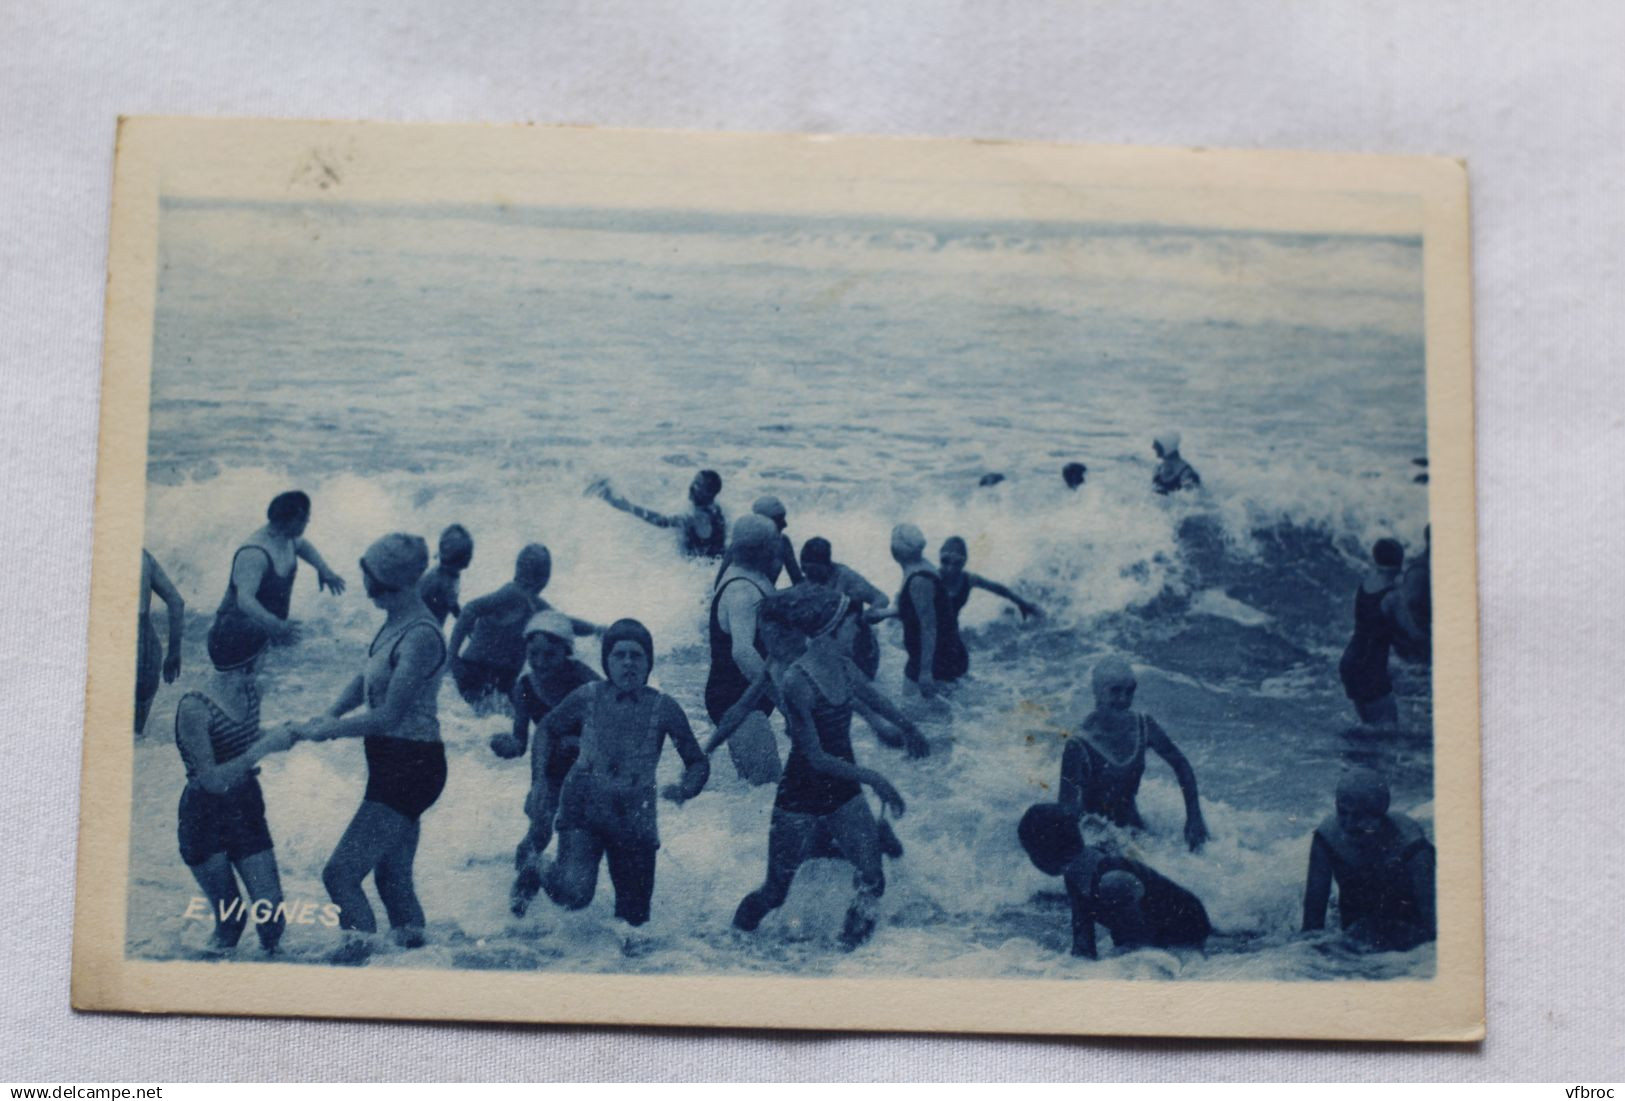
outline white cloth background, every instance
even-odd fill
[[[0,593],[0,975],[0,1079],[8,1081],[441,1078],[1563,1079],[1622,1078],[1620,737],[1617,627],[1625,617],[1616,547],[1625,512],[1614,478],[1625,477],[1625,64],[1625,7],[1616,3],[1365,0],[826,2],[544,2],[134,0],[117,3],[7,1],[0,8]],[[625,127],[852,132],[1464,155],[1470,162],[1474,215],[1490,1040],[1475,1048],[839,1036],[75,1016],[66,1005],[109,181],[118,113],[593,123]]]

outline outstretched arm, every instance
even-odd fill
[[[256,545],[239,549],[232,563],[232,583],[235,589],[237,607],[248,619],[267,633],[273,640],[284,643],[298,641],[298,625],[282,620],[259,604],[257,593],[266,571],[272,567],[269,553]],[[261,553],[244,553],[245,550],[257,550]]]
[[[1333,877],[1332,862],[1318,831],[1312,839],[1304,896],[1302,930],[1306,932],[1323,930]]]
[[[209,716],[205,705],[195,698],[184,698],[177,711],[177,740],[185,749],[188,757],[197,764],[196,783],[210,794],[223,794],[242,781],[264,756],[290,748],[294,740],[293,728],[286,726],[264,733],[241,755],[223,764],[217,763],[208,733]]]
[[[1016,594],[1006,586],[977,574],[967,572],[966,577],[970,586],[992,593],[1014,604],[1024,618],[1043,615],[1041,609]]]
[[[791,584],[795,585],[803,582],[804,576],[792,544],[788,536],[780,534],[780,555]]]
[[[437,631],[410,629],[403,634],[397,644],[396,665],[382,705],[350,718],[337,718],[311,724],[304,736],[319,740],[384,734],[401,722],[409,708],[424,690],[442,660],[444,644]],[[333,709],[333,715],[341,714],[340,705],[349,704],[344,711],[360,703],[362,685],[358,677]]]
[[[903,732],[903,745],[909,757],[922,758],[929,755],[929,745],[916,725],[899,709],[854,668],[850,676],[853,689],[855,708],[861,712],[872,727],[876,725],[871,713]]]
[[[772,690],[772,680],[766,667],[752,681],[744,694],[727,710],[704,747],[703,751],[707,756],[721,747],[752,713],[763,696]]]
[[[634,504],[617,494],[606,482],[599,493],[601,499],[616,509],[627,513],[655,526],[664,528],[679,527],[682,522],[682,516],[668,516]]]
[[[496,594],[489,594],[473,600],[462,609],[455,622],[447,646],[449,660],[454,663],[461,661],[461,648],[476,626],[480,618],[492,610]]]
[[[165,683],[173,683],[178,677],[181,666],[181,647],[184,628],[184,600],[156,560],[149,557],[150,567],[149,582],[153,591],[165,602],[168,621],[168,641],[162,672]]]
[[[1164,759],[1174,771],[1183,795],[1186,808],[1185,838],[1192,852],[1199,850],[1209,836],[1200,809],[1196,777],[1188,761],[1153,719],[1147,718],[1148,745]]]
[[[876,610],[888,608],[891,598],[854,570],[843,565],[839,567],[843,589],[852,600],[866,604],[869,608],[871,614]]]
[[[297,556],[309,562],[317,571],[319,588],[330,589],[335,595],[344,593],[346,586],[344,580],[331,569],[312,543],[302,537],[294,542]]]

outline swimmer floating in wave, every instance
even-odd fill
[[[573,657],[573,625],[569,618],[553,610],[536,614],[524,629],[528,666],[515,681],[511,699],[514,716],[513,730],[493,736],[490,747],[500,758],[511,759],[524,755],[532,723],[539,729],[548,714],[576,689],[601,679],[595,671]],[[514,857],[518,876],[511,895],[511,910],[522,917],[542,885],[538,858],[551,841],[562,786],[579,753],[579,731],[560,731],[544,747],[539,732],[531,762],[531,783],[523,808],[530,823]]]
[[[834,588],[850,599],[859,612],[859,632],[854,644],[852,656],[854,664],[871,681],[879,670],[880,650],[872,625],[889,616],[890,598],[849,566],[832,561],[832,549],[829,541],[815,536],[803,545],[800,556],[802,568],[809,583]]]
[[[1155,493],[1166,495],[1189,489],[1195,489],[1201,487],[1201,480],[1196,471],[1180,454],[1181,435],[1176,431],[1165,431],[1153,440],[1153,450],[1160,461],[1151,479]]]
[[[300,625],[289,620],[292,590],[300,557],[310,563],[317,571],[319,588],[341,595],[346,587],[344,580],[328,567],[316,547],[303,537],[311,516],[311,501],[302,491],[289,491],[274,497],[267,510],[268,523],[256,531],[234,552],[229,585],[211,628],[236,633],[245,631],[262,633],[273,643],[286,645],[299,641]]]
[[[668,738],[685,764],[679,802],[699,794],[709,777],[709,765],[678,702],[646,684],[654,658],[653,638],[638,620],[621,619],[604,631],[601,656],[606,679],[573,690],[541,723],[536,751],[545,762],[555,740],[579,731],[579,752],[563,784],[557,821],[558,859],[543,875],[543,887],[554,904],[576,911],[587,906],[594,896],[601,862],[606,860],[615,895],[615,916],[635,927],[649,921],[658,846],[655,769]]]
[[[425,944],[425,915],[414,888],[413,867],[419,843],[421,817],[439,798],[447,779],[447,760],[440,733],[437,704],[441,680],[447,664],[447,649],[440,627],[418,594],[418,583],[428,564],[428,544],[418,535],[395,533],[376,540],[359,561],[368,597],[387,617],[370,645],[364,670],[349,683],[324,718],[313,720],[300,731],[301,738],[317,741],[360,736],[364,741],[367,778],[363,800],[323,871],[324,886],[339,909],[344,941],[328,962],[353,966],[367,962],[378,925],[361,883],[371,874],[398,944],[407,949]],[[365,704],[365,714],[343,717]]]
[[[551,554],[543,544],[529,544],[517,556],[513,580],[496,591],[472,600],[458,617],[448,644],[451,672],[462,697],[478,711],[483,711],[494,697],[502,700],[510,696],[516,679],[527,658],[523,630],[533,615],[552,607],[540,596],[551,578]],[[571,619],[575,633],[582,636],[594,634],[599,628],[585,620]]]
[[[1105,845],[1085,846],[1076,816],[1067,808],[1053,803],[1032,806],[1017,826],[1020,843],[1035,866],[1046,875],[1064,877],[1073,918],[1072,956],[1098,959],[1096,924],[1106,927],[1117,951],[1141,948],[1203,948],[1212,928],[1202,902],[1192,893],[1141,862],[1124,857]]]
[[[885,882],[879,829],[861,787],[868,784],[892,813],[901,817],[906,807],[898,791],[880,773],[856,765],[850,737],[851,722],[857,698],[908,730],[913,726],[859,675],[849,659],[857,628],[849,599],[828,589],[808,586],[776,594],[764,602],[764,614],[781,627],[807,637],[806,652],[785,670],[781,681],[792,748],[778,787],[769,834],[767,881],[738,904],[733,923],[739,930],[752,933],[769,913],[783,905],[795,875],[821,830],[827,830],[839,850],[856,869],[856,896],[847,911],[840,940],[844,948],[854,949],[872,935]]]
[[[688,492],[691,508],[686,512],[670,515],[662,514],[629,502],[614,491],[607,479],[601,479],[588,486],[585,494],[599,497],[616,509],[628,513],[657,527],[678,529],[681,534],[680,546],[684,554],[693,557],[718,558],[724,553],[726,534],[725,516],[716,499],[722,488],[722,478],[714,470],[700,470],[691,483]]]
[[[251,915],[264,951],[274,953],[284,929],[281,886],[256,765],[263,757],[289,749],[297,735],[290,725],[268,732],[261,732],[258,669],[269,642],[261,632],[224,630],[212,633],[207,647],[215,671],[199,690],[183,695],[175,714],[175,738],[188,779],[178,807],[179,852],[210,904],[216,923],[210,946],[219,952],[235,948]],[[265,921],[255,912],[260,901],[272,907]],[[249,898],[245,904],[238,890],[239,876]]]
[[[459,603],[460,575],[471,563],[474,547],[472,537],[461,524],[453,524],[445,529],[439,537],[436,568],[425,575],[419,586],[419,594],[429,610],[443,626],[448,616],[455,620],[463,612]]]
[[[1095,707],[1085,719],[1078,734],[1068,740],[1062,755],[1059,802],[1076,817],[1085,814],[1097,815],[1114,825],[1138,829],[1146,828],[1137,808],[1137,793],[1144,772],[1147,748],[1159,753],[1175,773],[1186,805],[1185,840],[1192,851],[1197,851],[1209,837],[1200,808],[1195,774],[1187,760],[1153,718],[1131,710],[1137,685],[1131,666],[1118,657],[1101,658],[1091,673]]]
[[[149,552],[143,549],[138,606],[138,647],[134,726],[136,737],[143,735],[149,712],[160,681],[171,684],[178,678],[181,668],[181,647],[184,630],[185,603],[165,572]],[[169,629],[167,653],[161,646],[151,619],[151,598],[155,594],[165,602]]]
[[[1374,950],[1406,950],[1435,939],[1435,851],[1419,825],[1405,815],[1389,811],[1390,793],[1386,782],[1377,773],[1364,768],[1351,771],[1337,785],[1335,814],[1323,821],[1313,834],[1304,899],[1303,931],[1323,930],[1331,888],[1336,883],[1341,926],[1355,943]]]

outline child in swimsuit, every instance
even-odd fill
[[[809,586],[773,595],[763,613],[784,628],[807,636],[806,653],[790,665],[781,679],[792,748],[777,790],[769,835],[768,871],[764,884],[740,902],[732,922],[741,931],[754,931],[767,914],[783,905],[794,877],[821,830],[827,830],[841,854],[854,865],[856,893],[845,918],[840,943],[850,951],[871,936],[885,885],[879,830],[861,787],[868,784],[892,813],[901,817],[906,806],[896,789],[878,772],[856,765],[850,738],[851,717],[858,697],[899,725],[908,723],[852,666],[849,653],[857,628],[849,599],[831,590]]]
[[[268,642],[260,633],[222,631],[210,637],[209,652],[215,671],[200,691],[188,692],[177,705],[174,736],[188,777],[178,808],[179,851],[211,906],[216,922],[211,944],[217,951],[235,948],[251,916],[264,951],[273,953],[284,929],[281,888],[256,765],[267,755],[289,749],[297,735],[291,726],[262,734],[257,671]],[[249,895],[245,904],[238,888],[238,877]]]
[[[143,549],[138,608],[138,646],[134,732],[138,738],[143,735],[149,712],[160,682],[173,683],[180,674],[185,603],[165,572],[149,552]],[[167,654],[161,646],[150,616],[151,598],[155,594],[166,603],[168,624],[168,643]]]
[[[227,632],[258,631],[275,644],[290,645],[299,641],[299,625],[289,620],[291,596],[299,559],[304,559],[317,570],[319,588],[341,595],[346,587],[344,580],[331,570],[313,544],[303,537],[311,516],[310,498],[301,491],[290,491],[274,497],[267,509],[267,524],[255,532],[234,554],[229,585],[211,628]]]
[[[385,907],[396,943],[408,949],[423,945],[426,919],[414,888],[413,871],[422,815],[438,800],[447,779],[447,766],[436,704],[448,653],[440,627],[419,596],[418,583],[428,564],[428,546],[420,536],[397,533],[376,540],[359,560],[368,596],[387,616],[370,646],[364,671],[351,681],[324,718],[312,721],[301,734],[314,742],[347,737],[363,737],[368,776],[363,800],[323,871],[324,884],[340,912],[339,923],[346,937],[329,962],[358,965],[369,959],[376,920],[361,883],[370,873]],[[366,712],[346,719],[342,717],[365,704]]]
[[[438,543],[438,566],[423,577],[419,585],[419,592],[426,606],[439,623],[444,624],[448,616],[454,620],[460,616],[462,611],[459,601],[460,574],[470,565],[474,548],[473,540],[467,530],[460,524],[454,524],[443,530]]]
[[[579,752],[562,786],[557,823],[559,840],[557,861],[543,874],[543,888],[554,903],[571,910],[586,908],[594,896],[600,864],[606,860],[615,895],[615,917],[637,927],[649,920],[659,842],[656,805],[656,770],[665,742],[670,739],[686,766],[681,788],[684,799],[699,793],[709,776],[709,765],[678,702],[646,684],[654,657],[652,637],[638,620],[621,619],[605,631],[601,650],[606,679],[577,688],[549,713],[540,726],[537,750],[546,760],[554,741],[579,731]]]
[[[523,629],[536,613],[550,609],[549,603],[540,596],[551,578],[551,555],[546,545],[529,544],[517,556],[513,580],[496,591],[471,601],[457,618],[448,645],[451,672],[461,695],[479,714],[489,710],[495,700],[498,708],[510,698],[515,680],[526,661]],[[585,620],[571,619],[577,636],[591,635],[599,629]]]
[[[1354,608],[1354,630],[1339,663],[1339,673],[1347,696],[1354,706],[1361,723],[1376,727],[1392,727],[1398,723],[1398,709],[1393,696],[1388,663],[1390,649],[1398,632],[1396,626],[1400,598],[1396,591],[1404,556],[1403,547],[1397,540],[1385,538],[1377,541],[1372,552],[1374,568],[1363,580],[1355,595]]]
[[[1063,751],[1060,780],[1060,803],[1076,817],[1085,814],[1097,815],[1115,825],[1143,830],[1144,823],[1137,809],[1137,792],[1144,772],[1146,749],[1154,750],[1170,765],[1178,781],[1186,806],[1185,840],[1192,851],[1197,851],[1209,836],[1200,810],[1196,779],[1187,760],[1152,717],[1131,710],[1137,685],[1131,667],[1120,658],[1108,657],[1098,662],[1092,673],[1095,708],[1086,718],[1078,735],[1069,739]]]
[[[1336,792],[1336,813],[1323,821],[1313,834],[1304,899],[1303,931],[1323,930],[1332,886],[1336,884],[1341,927],[1355,943],[1374,950],[1405,950],[1435,939],[1435,851],[1420,826],[1405,815],[1389,811],[1390,791],[1381,776],[1367,769],[1355,769],[1342,778]]]
[[[525,628],[528,664],[515,683],[511,699],[514,716],[513,730],[492,736],[491,748],[500,758],[511,759],[524,755],[531,725],[538,729],[549,713],[577,688],[601,679],[595,671],[573,657],[573,627],[569,618],[555,611],[538,613]],[[509,900],[514,915],[522,917],[541,887],[540,856],[552,838],[562,786],[579,753],[579,732],[563,732],[543,747],[540,735],[531,759],[531,781],[524,807],[529,826],[514,855],[517,877]]]
[[[1084,844],[1077,818],[1068,808],[1052,803],[1032,806],[1018,823],[1018,840],[1035,866],[1046,875],[1063,875],[1072,912],[1073,930],[1071,955],[1097,960],[1096,924],[1106,927],[1118,952],[1145,947],[1202,949],[1212,929],[1204,907],[1195,895],[1145,864],[1125,857],[1109,846]]]
[[[598,480],[587,487],[586,495],[599,497],[612,506],[657,527],[677,529],[680,533],[680,549],[686,556],[715,559],[723,556],[726,537],[726,522],[722,509],[715,503],[722,487],[722,478],[713,470],[700,470],[689,486],[690,509],[682,513],[667,515],[633,504],[617,494],[606,480]]]

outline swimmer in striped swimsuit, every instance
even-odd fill
[[[283,932],[282,893],[256,765],[264,756],[290,748],[297,734],[290,726],[262,733],[257,672],[268,642],[253,632],[224,632],[211,636],[208,651],[216,670],[201,691],[188,692],[177,705],[174,736],[188,776],[178,807],[179,852],[210,903],[216,923],[210,946],[223,952],[235,948],[251,916],[265,952],[274,952]],[[238,890],[238,877],[249,895],[246,904]]]

